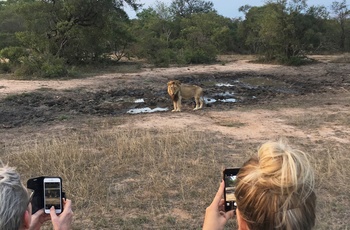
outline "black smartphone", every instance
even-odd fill
[[[236,198],[234,192],[235,192],[237,175],[239,171],[240,168],[228,168],[223,171],[223,178],[225,186],[224,192],[225,210],[226,212],[231,210],[235,210],[237,206],[236,203]]]
[[[63,211],[62,198],[66,198],[65,193],[62,189],[62,179],[59,177],[55,177],[39,176],[41,177],[31,178],[27,181],[27,188],[34,190],[34,195],[32,199],[32,214],[41,209],[45,209],[48,214],[50,209],[54,205],[57,214]]]
[[[43,182],[44,192],[44,212],[46,213],[50,213],[50,209],[53,205],[57,214],[58,214],[62,212],[62,181],[60,177],[51,177],[49,178],[44,178]]]

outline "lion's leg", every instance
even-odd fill
[[[203,97],[201,97],[199,98],[200,104],[199,108],[200,110],[203,106],[204,101]]]
[[[195,98],[196,107],[193,109],[196,110],[201,109],[203,105],[203,99],[200,97],[196,98],[198,97]]]
[[[178,111],[177,110],[177,102],[175,101],[173,101],[173,108],[172,112]]]
[[[195,108],[192,110],[198,110],[199,108],[199,98],[195,97]]]
[[[181,101],[182,97],[180,95],[179,98],[177,102],[177,110],[175,111],[181,112]]]

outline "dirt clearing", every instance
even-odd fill
[[[114,74],[108,74],[85,79],[42,81],[28,81],[0,80],[0,130],[8,132],[16,132],[14,128],[40,126],[44,129],[56,127],[63,128],[70,123],[88,117],[124,117],[126,123],[121,126],[125,127],[129,125],[150,128],[188,128],[193,126],[196,130],[214,130],[239,139],[248,139],[253,138],[264,139],[273,138],[283,135],[296,135],[314,139],[333,138],[343,142],[348,142],[350,138],[331,136],[336,134],[335,130],[342,127],[324,127],[322,132],[307,132],[298,130],[288,125],[280,116],[296,116],[307,113],[313,116],[326,113],[349,113],[350,65],[345,63],[331,63],[324,58],[321,63],[299,67],[289,67],[276,65],[256,64],[250,63],[246,60],[240,60],[223,64],[174,68],[143,69],[140,73]],[[171,113],[172,104],[166,90],[166,83],[172,79],[178,79],[185,83],[200,85],[205,91],[206,104],[202,111],[192,111],[193,101],[184,101],[184,111],[180,113]],[[142,113],[144,108],[154,109],[162,108],[165,112]],[[347,133],[346,129],[341,132]]]
[[[350,147],[350,65],[346,63],[331,63],[329,57],[321,56],[318,63],[299,67],[291,67],[276,65],[254,64],[242,59],[211,65],[201,65],[173,68],[143,68],[139,73],[114,73],[82,79],[43,81],[20,81],[0,79],[0,157],[5,160],[22,153],[28,154],[28,159],[15,158],[10,163],[18,167],[25,178],[54,169],[63,174],[67,192],[74,199],[76,214],[75,229],[186,229],[200,229],[203,220],[205,208],[210,202],[217,188],[221,167],[240,163],[263,142],[285,137],[295,146],[311,154],[317,175],[317,190],[318,200],[317,229],[349,229],[350,222],[347,218],[350,205],[348,175],[348,151]],[[194,100],[183,101],[183,112],[172,112],[172,103],[167,92],[167,81],[177,79],[184,83],[198,85],[203,87],[206,104],[202,110],[193,111]],[[49,153],[56,159],[51,163],[49,158],[42,162]],[[108,212],[102,207],[108,199]],[[63,159],[57,154],[72,154]],[[178,146],[165,145],[177,141]],[[148,113],[157,109],[163,111]],[[66,167],[71,167],[72,175]],[[141,202],[135,204],[134,198]],[[194,171],[201,171],[197,176]]]

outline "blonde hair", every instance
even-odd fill
[[[293,149],[281,140],[277,142],[268,142],[262,145],[258,151],[258,155],[248,160],[239,171],[235,194],[237,198],[237,207],[242,217],[247,223],[250,230],[265,229],[294,230],[301,229],[305,230],[310,229],[315,225],[315,218],[316,196],[314,192],[314,174],[308,159],[308,155],[301,151]]]

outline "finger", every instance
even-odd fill
[[[65,199],[64,205],[64,209],[71,209],[71,207],[72,201],[69,199]]]
[[[35,217],[39,217],[41,222],[43,222],[47,220],[50,220],[50,215],[45,213],[44,210],[45,209],[41,209],[39,210],[34,214],[32,215],[33,219]]]
[[[53,205],[50,209],[50,216],[53,221],[56,217],[57,219],[57,217],[54,206]]]
[[[225,214],[227,218],[233,218],[235,216],[234,211],[235,210],[231,210],[227,212],[225,213],[227,214]]]
[[[222,198],[219,202],[219,206],[224,206],[225,202],[224,198],[223,200]]]
[[[224,182],[223,180],[220,184],[220,186],[213,200],[212,204],[220,205],[219,204],[220,200],[221,201],[224,190]]]
[[[33,217],[37,217],[43,214],[44,213],[44,209],[41,209],[39,210],[33,214],[32,215]]]
[[[40,218],[40,219],[42,223],[47,221],[51,219],[51,216],[49,214],[45,214],[45,212]]]
[[[219,207],[218,205],[219,211],[225,211],[225,203],[224,199],[221,199],[219,203]]]

